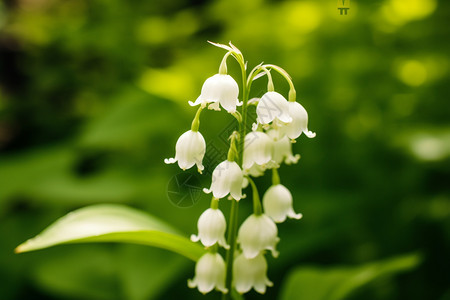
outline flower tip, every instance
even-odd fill
[[[304,130],[305,135],[309,138],[314,138],[316,135],[316,133],[311,131],[306,130],[305,132]]]
[[[169,158],[167,159],[168,158],[164,159],[164,163],[167,164],[172,164],[176,162],[176,159],[174,158]]]
[[[196,235],[193,234],[190,236],[190,240],[193,242],[198,242],[200,239],[200,237]]]
[[[303,215],[300,213],[296,214],[295,214],[291,217],[298,220],[303,218]]]
[[[211,193],[211,190],[206,188],[204,188],[203,191],[204,193],[209,194]]]
[[[195,288],[196,286],[196,284],[193,280],[189,279],[188,278],[187,283],[189,288]]]
[[[201,175],[203,170],[204,170],[204,166],[200,163],[201,164],[197,165],[197,170]]]

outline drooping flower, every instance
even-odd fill
[[[270,250],[273,256],[277,258],[278,254],[276,249],[276,245],[279,241],[277,228],[273,220],[264,214],[258,215],[252,214],[245,220],[239,229],[237,241],[240,243],[244,256],[249,259],[256,257],[262,250]]]
[[[196,131],[189,130],[181,135],[178,140],[176,144],[176,153],[174,158],[165,159],[164,162],[167,164],[172,164],[178,162],[179,167],[184,170],[191,168],[195,163],[200,173],[204,168],[202,162],[206,149],[206,145],[205,140],[200,132]]]
[[[288,137],[285,135],[279,138],[279,132],[276,130],[271,130],[267,133],[273,140],[272,156],[272,160],[279,165],[283,162],[287,164],[293,164],[297,163],[300,158],[300,154],[293,155],[292,150],[292,144]]]
[[[300,219],[302,216],[302,214],[296,214],[294,211],[292,206],[293,200],[292,194],[290,192],[284,185],[280,184],[276,184],[271,186],[266,192],[263,197],[263,201],[264,213],[278,223],[285,221],[286,217],[289,217],[295,219]]]
[[[217,243],[228,250],[229,246],[226,242],[225,237],[226,225],[226,221],[224,216],[222,212],[218,209],[209,208],[203,212],[198,221],[197,228],[198,226],[198,235],[191,235],[191,240],[195,242],[200,240],[203,245],[207,247],[212,246]]]
[[[257,131],[253,131],[248,133],[245,137],[244,144],[243,167],[246,170],[250,169],[254,164],[259,165],[264,165],[268,163],[271,159],[272,149],[272,141],[270,137],[266,133]]]
[[[246,258],[242,253],[236,257],[233,263],[233,285],[238,292],[242,294],[248,292],[253,287],[259,294],[264,294],[268,285],[270,287],[274,285],[267,277],[267,263],[262,252],[260,252],[257,256],[251,259]]]
[[[271,91],[264,94],[261,98],[258,104],[256,109],[258,122],[261,124],[268,124],[277,119],[285,123],[289,123],[293,120],[289,114],[289,106],[287,101],[281,94]]]
[[[265,168],[264,168],[261,166],[256,164],[252,164],[254,165],[248,169],[244,170],[244,173],[247,174],[251,175],[253,177],[259,177],[264,175]],[[245,186],[246,188],[246,185]]]
[[[228,291],[225,286],[225,263],[221,255],[217,253],[208,252],[201,257],[197,262],[195,269],[195,276],[192,280],[188,280],[188,285],[191,289],[197,287],[201,293],[205,294],[211,291],[215,288],[223,293],[227,293]]]
[[[243,104],[238,101],[239,88],[238,85],[234,79],[230,75],[224,74],[216,74],[205,81],[202,87],[201,93],[195,102],[189,101],[190,106],[195,106],[200,104],[204,106],[211,102],[210,108],[217,110],[219,110],[219,103],[226,110],[230,113],[236,112],[236,106]]]
[[[302,132],[309,138],[314,138],[316,135],[316,133],[309,131],[307,127],[308,120],[308,116],[307,112],[303,106],[297,102],[288,102],[289,108],[289,114],[292,118],[292,122],[286,125],[285,134],[291,139],[295,139],[300,136]]]
[[[229,194],[236,200],[240,200],[242,197],[243,173],[237,162],[225,160],[218,165],[214,170],[212,176],[212,181],[210,189],[204,189],[204,193],[213,193],[214,198],[223,198]]]

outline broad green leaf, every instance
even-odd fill
[[[366,264],[361,266],[347,267],[322,268],[316,267],[299,267],[290,273],[282,288],[281,296],[280,300],[306,299],[311,300],[335,300],[344,299],[355,290],[374,280],[383,276],[392,275],[412,269],[420,263],[420,256],[417,254],[410,254],[385,260]]]
[[[101,204],[82,208],[70,213],[58,220],[47,228],[42,233],[20,245],[16,249],[17,253],[41,249],[61,244],[74,243],[97,242],[120,242],[142,244],[166,249],[175,252],[195,261],[204,253],[203,248],[197,244],[193,243],[188,239],[180,235],[180,233],[169,225],[158,219],[152,216],[134,209],[125,206],[112,204]]]

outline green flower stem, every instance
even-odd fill
[[[273,168],[272,171],[272,185],[276,185],[280,184],[280,179],[279,174],[277,168]]]
[[[229,221],[228,235],[227,242],[230,246],[226,254],[226,280],[225,285],[229,293],[221,295],[223,300],[227,300],[232,299],[232,280],[233,282],[232,273],[232,269],[236,247],[236,243],[238,223],[238,214],[239,202],[233,199],[232,202]],[[244,140],[246,134],[247,110],[250,85],[247,85],[247,76],[245,62],[241,53],[233,53],[233,57],[236,59],[240,66],[242,74],[242,103],[241,122],[239,122],[239,138],[237,142],[237,162],[242,169],[243,162]]]
[[[200,115],[203,108],[204,107],[200,106],[197,111],[193,121],[192,120],[191,130],[195,132],[197,132],[199,129],[200,119]]]
[[[214,209],[218,209],[219,205],[219,199],[214,197],[212,197],[211,204],[210,203],[210,208]]]
[[[254,214],[257,215],[261,215],[262,213],[262,209],[259,194],[256,186],[253,180],[248,176],[247,178],[252,187],[253,206]]]
[[[275,70],[285,78],[288,83],[290,87],[289,94],[289,101],[294,102],[296,101],[296,92],[292,79],[288,73],[285,70],[278,66],[270,64],[263,65],[263,67],[265,67],[270,68]]]
[[[230,137],[231,138],[229,151],[228,152],[227,160],[230,161],[235,161],[236,157],[239,155],[236,146],[236,139],[238,138],[238,134],[235,130]]]

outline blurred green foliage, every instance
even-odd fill
[[[356,287],[351,299],[449,299],[450,241],[450,127],[448,113],[450,40],[449,36],[450,2],[442,0],[417,0],[351,1],[349,15],[339,15],[336,0],[306,1],[221,0],[215,1],[9,0],[0,4],[0,299],[200,299],[199,292],[187,289],[186,279],[193,276],[193,263],[174,254],[142,246],[120,245],[71,245],[17,256],[12,253],[15,246],[35,235],[57,218],[72,210],[89,204],[111,202],[127,204],[144,210],[183,230],[187,236],[195,231],[197,217],[209,205],[208,196],[203,196],[195,206],[183,209],[173,206],[167,198],[167,183],[180,169],[163,164],[163,159],[172,156],[176,138],[189,127],[194,110],[186,104],[198,96],[203,80],[217,72],[223,52],[207,44],[207,40],[226,43],[230,40],[242,50],[251,67],[261,61],[282,66],[293,76],[300,101],[310,113],[309,127],[318,134],[312,141],[302,137],[293,149],[302,155],[299,165],[281,168],[282,182],[293,191],[296,211],[304,214],[303,220],[280,225],[280,257],[269,261],[269,278],[276,283],[262,298],[251,292],[245,299],[288,299],[289,291],[282,287],[309,284],[302,299],[313,299],[316,290],[328,290],[327,282],[346,282],[366,267],[382,270],[367,283]],[[233,119],[225,114],[207,112],[201,117],[206,141],[212,141]],[[415,252],[414,263],[394,267],[390,257],[407,258]],[[265,83],[261,78],[253,85],[252,98],[264,93]],[[275,88],[287,95],[287,86],[281,78],[275,77]],[[242,201],[242,217],[252,209],[250,203]],[[239,68],[229,63],[230,73],[238,78]],[[209,177],[198,177],[204,186],[209,185]],[[260,179],[257,184],[266,187],[269,179]],[[201,299],[215,299],[219,295],[214,293]]]

